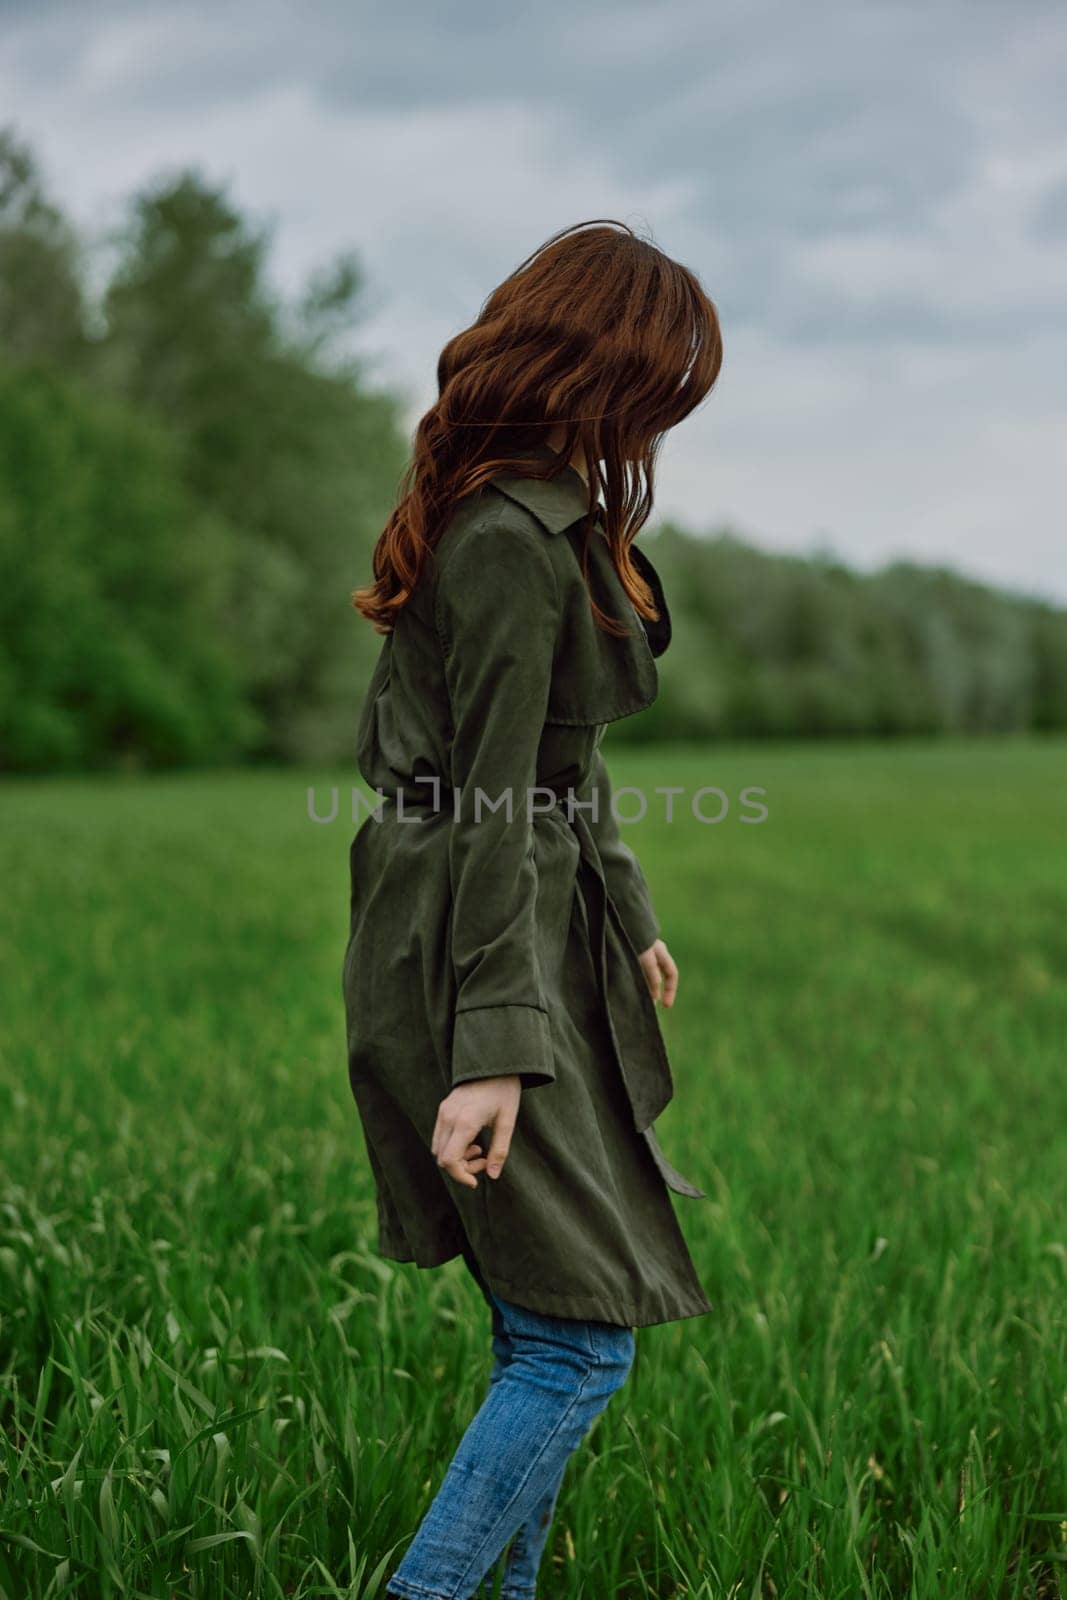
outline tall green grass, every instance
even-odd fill
[[[670,825],[659,797],[627,835],[643,858],[682,978],[677,1008],[663,1017],[678,1088],[658,1127],[666,1152],[709,1196],[675,1203],[715,1313],[639,1331],[636,1368],[569,1466],[540,1587],[548,1597],[881,1597],[951,1600],[1062,1596],[1067,1590],[1067,746],[1013,739],[1000,742],[615,751],[615,784],[684,786]],[[339,980],[347,927],[348,774],[271,774],[9,784],[2,793],[4,965],[0,1115],[0,1593],[4,1598],[380,1596],[483,1390],[489,1369],[488,1312],[459,1260],[429,1272],[377,1258],[373,1194],[347,1081]],[[718,826],[698,824],[684,808],[700,785],[720,785],[734,804]],[[315,827],[305,809],[309,782],[325,807],[330,783],[341,785],[341,819]],[[736,800],[746,784],[765,788],[768,820],[741,823]]]

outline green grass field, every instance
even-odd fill
[[[709,1193],[675,1205],[716,1312],[639,1332],[636,1367],[569,1467],[541,1581],[544,1600],[652,1596],[963,1600],[1067,1593],[1067,744],[999,742],[639,750],[607,744],[615,784],[765,787],[766,823],[647,820],[631,828],[682,976],[678,1005],[664,1020],[678,1094],[657,1125],[668,1156]],[[295,773],[13,783],[2,789],[4,999],[0,1067],[0,1590],[5,1600],[45,1597],[379,1596],[483,1391],[489,1367],[488,1312],[459,1259],[430,1272],[376,1258],[373,1195],[346,1072],[339,975],[347,929],[348,775]],[[342,784],[342,818],[323,827],[307,820],[307,785]]]

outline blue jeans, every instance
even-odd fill
[[[567,1461],[631,1369],[635,1347],[633,1329],[604,1322],[556,1318],[524,1308],[491,1293],[472,1269],[491,1310],[494,1362],[485,1399],[464,1434],[436,1496],[388,1586],[387,1595],[417,1600],[469,1600],[510,1542],[500,1592],[503,1600],[534,1600],[537,1573]]]

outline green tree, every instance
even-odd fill
[[[7,770],[79,769],[122,761],[143,766],[238,758],[257,732],[243,705],[240,669],[221,625],[233,548],[228,527],[196,506],[178,479],[172,446],[158,428],[57,375],[0,362],[0,767]]]
[[[78,245],[73,231],[45,195],[33,154],[11,128],[0,129],[0,349],[15,359],[39,360],[66,370],[83,367],[88,351]]]
[[[357,363],[333,355],[339,332],[359,314],[360,273],[349,257],[315,277],[300,303],[290,307],[272,294],[266,278],[267,237],[250,229],[222,192],[191,172],[137,197],[118,265],[107,294],[103,370],[120,393],[161,421],[177,442],[183,479],[194,496],[238,531],[238,556],[227,606],[227,628],[246,667],[246,681],[263,730],[259,755],[312,758],[350,755],[360,691],[380,642],[350,605],[350,592],[369,577],[371,548],[391,506],[406,457],[393,397],[367,388]]]
[[[882,735],[951,732],[994,732],[1067,726],[1067,612],[1004,594],[944,569],[897,562],[870,576],[854,574],[837,561],[765,553],[729,534],[699,540],[668,524],[649,537],[648,547],[661,572],[674,617],[674,644],[661,663],[661,696],[654,708],[625,731],[631,737]]]
[[[222,190],[190,171],[135,196],[100,305],[85,294],[79,240],[44,191],[33,156],[10,129],[0,135],[0,766],[25,769],[130,762],[351,758],[356,716],[381,640],[350,606],[350,591],[370,578],[372,545],[391,508],[408,453],[395,398],[370,386],[359,362],[342,353],[363,314],[363,273],[350,253],[314,272],[302,293],[287,300],[269,286],[269,235],[250,226]],[[899,562],[863,577],[832,558],[765,553],[729,531],[703,539],[667,523],[646,535],[674,613],[674,645],[662,660],[657,704],[615,732],[624,739],[881,735],[1067,728],[1067,612],[979,585],[949,570]]]

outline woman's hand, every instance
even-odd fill
[[[461,1185],[477,1188],[474,1173],[486,1169],[490,1178],[497,1178],[507,1158],[521,1098],[521,1080],[517,1074],[468,1081],[459,1085],[440,1103],[430,1148],[438,1164]],[[486,1125],[492,1128],[492,1141],[487,1156],[473,1138]]]
[[[660,939],[638,956],[652,997],[668,1008],[673,1005],[678,985],[678,970],[664,941]]]

